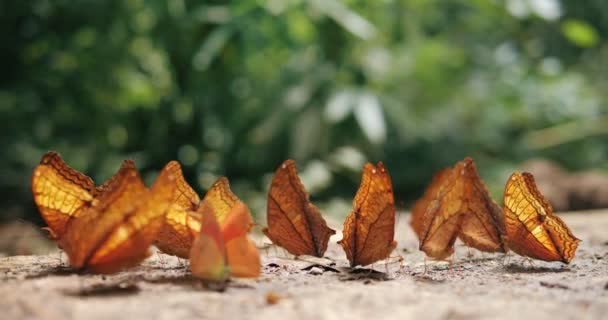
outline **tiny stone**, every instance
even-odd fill
[[[323,274],[323,270],[322,269],[317,267],[314,267],[310,269],[309,273],[315,275],[319,275]]]

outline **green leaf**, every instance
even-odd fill
[[[562,23],[562,32],[567,39],[572,43],[580,47],[586,48],[595,46],[598,42],[599,36],[597,32],[593,26],[584,21],[573,19],[568,19]]]

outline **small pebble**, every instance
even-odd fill
[[[319,275],[323,274],[323,269],[316,267],[312,267],[309,272],[311,274],[315,275]]]

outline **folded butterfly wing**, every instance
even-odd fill
[[[491,198],[485,186],[479,176],[473,160],[467,157],[463,161],[459,161],[453,168],[444,169],[437,174],[421,199],[416,202],[412,210],[412,218],[411,225],[419,238],[421,250],[434,259],[445,259],[453,253],[455,240],[459,238],[468,246],[487,252],[505,252],[502,237],[504,233],[504,225],[501,210]]]
[[[546,261],[561,261],[568,264],[572,259],[580,240],[575,237],[559,217],[555,216],[550,205],[538,190],[531,174],[527,173],[514,173],[507,182],[504,195],[504,208],[506,232],[509,247],[518,254]]]
[[[361,184],[353,202],[353,210],[345,220],[342,240],[338,242],[343,248],[352,267],[359,265],[368,265],[377,261],[387,258],[397,245],[394,238],[395,213],[392,186],[388,173],[381,162],[377,166],[367,163],[364,168]]]
[[[419,239],[419,249],[425,252],[427,256],[440,260],[448,257],[454,253],[453,245],[457,238],[461,220],[460,209],[462,206],[462,200],[460,191],[461,185],[454,177],[454,170],[450,169],[444,169],[437,174],[421,199],[416,202],[412,210],[412,217],[411,224]]]
[[[174,197],[175,185],[175,178],[171,172],[163,171],[156,180],[151,189],[144,192],[138,205],[130,216],[113,231],[91,257],[87,263],[87,268],[93,272],[102,273],[112,273],[137,265],[149,255],[149,248],[153,243],[164,224],[165,215]]]
[[[298,176],[294,160],[286,160],[276,171],[273,177],[268,195],[267,218],[268,227],[263,230],[264,234],[275,244],[284,248],[293,255],[308,255],[322,257],[326,250],[330,236],[336,232],[328,227],[327,223],[322,217],[318,208],[310,202],[309,195],[306,191]]]
[[[83,210],[90,205],[97,193],[94,183],[90,178],[68,166],[56,152],[48,152],[42,158],[39,165],[35,168],[32,178],[32,191],[34,196],[34,200],[39,210],[42,217],[46,222],[52,238],[57,239],[62,237],[66,230],[66,226],[69,220],[77,216]]]
[[[191,247],[195,237],[200,229],[200,217],[196,211],[200,203],[200,199],[198,195],[186,181],[179,163],[175,161],[171,161],[164,167],[163,172],[170,172],[175,178],[176,189],[171,205],[167,211],[165,222],[161,229],[155,242],[155,246],[164,253],[187,259],[189,256]]]

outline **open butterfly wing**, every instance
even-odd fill
[[[327,223],[322,217],[317,207],[310,202],[309,195],[306,191],[298,176],[294,160],[286,160],[276,171],[273,177],[268,197],[267,214],[268,227],[263,230],[264,234],[275,244],[284,248],[293,255],[308,255],[322,257],[326,250],[330,236],[336,232],[328,227]]]
[[[171,173],[175,178],[176,190],[174,194],[174,198],[170,207],[167,212],[165,223],[161,229],[155,242],[156,247],[164,253],[187,259],[189,256],[191,247],[195,237],[200,229],[200,218],[196,211],[200,203],[200,199],[198,195],[186,181],[179,163],[175,161],[170,161],[161,172]]]
[[[377,166],[367,163],[364,168],[361,184],[353,202],[353,210],[347,217],[344,224],[343,239],[338,242],[343,248],[352,267],[359,265],[367,265],[388,257],[397,244],[394,240],[395,213],[392,186],[388,173],[381,162]]]
[[[39,165],[35,168],[32,178],[32,191],[34,196],[34,200],[41,214],[47,225],[52,237],[56,239],[62,237],[66,230],[66,226],[69,220],[79,214],[81,210],[90,205],[97,193],[94,183],[90,178],[68,166],[56,152],[48,152],[42,158]]]
[[[533,177],[528,173],[514,173],[507,182],[504,195],[504,204],[505,224],[509,247],[518,254],[546,261],[561,261],[567,263],[571,261],[580,240],[574,237],[563,221],[553,214],[552,208],[536,187]]]

